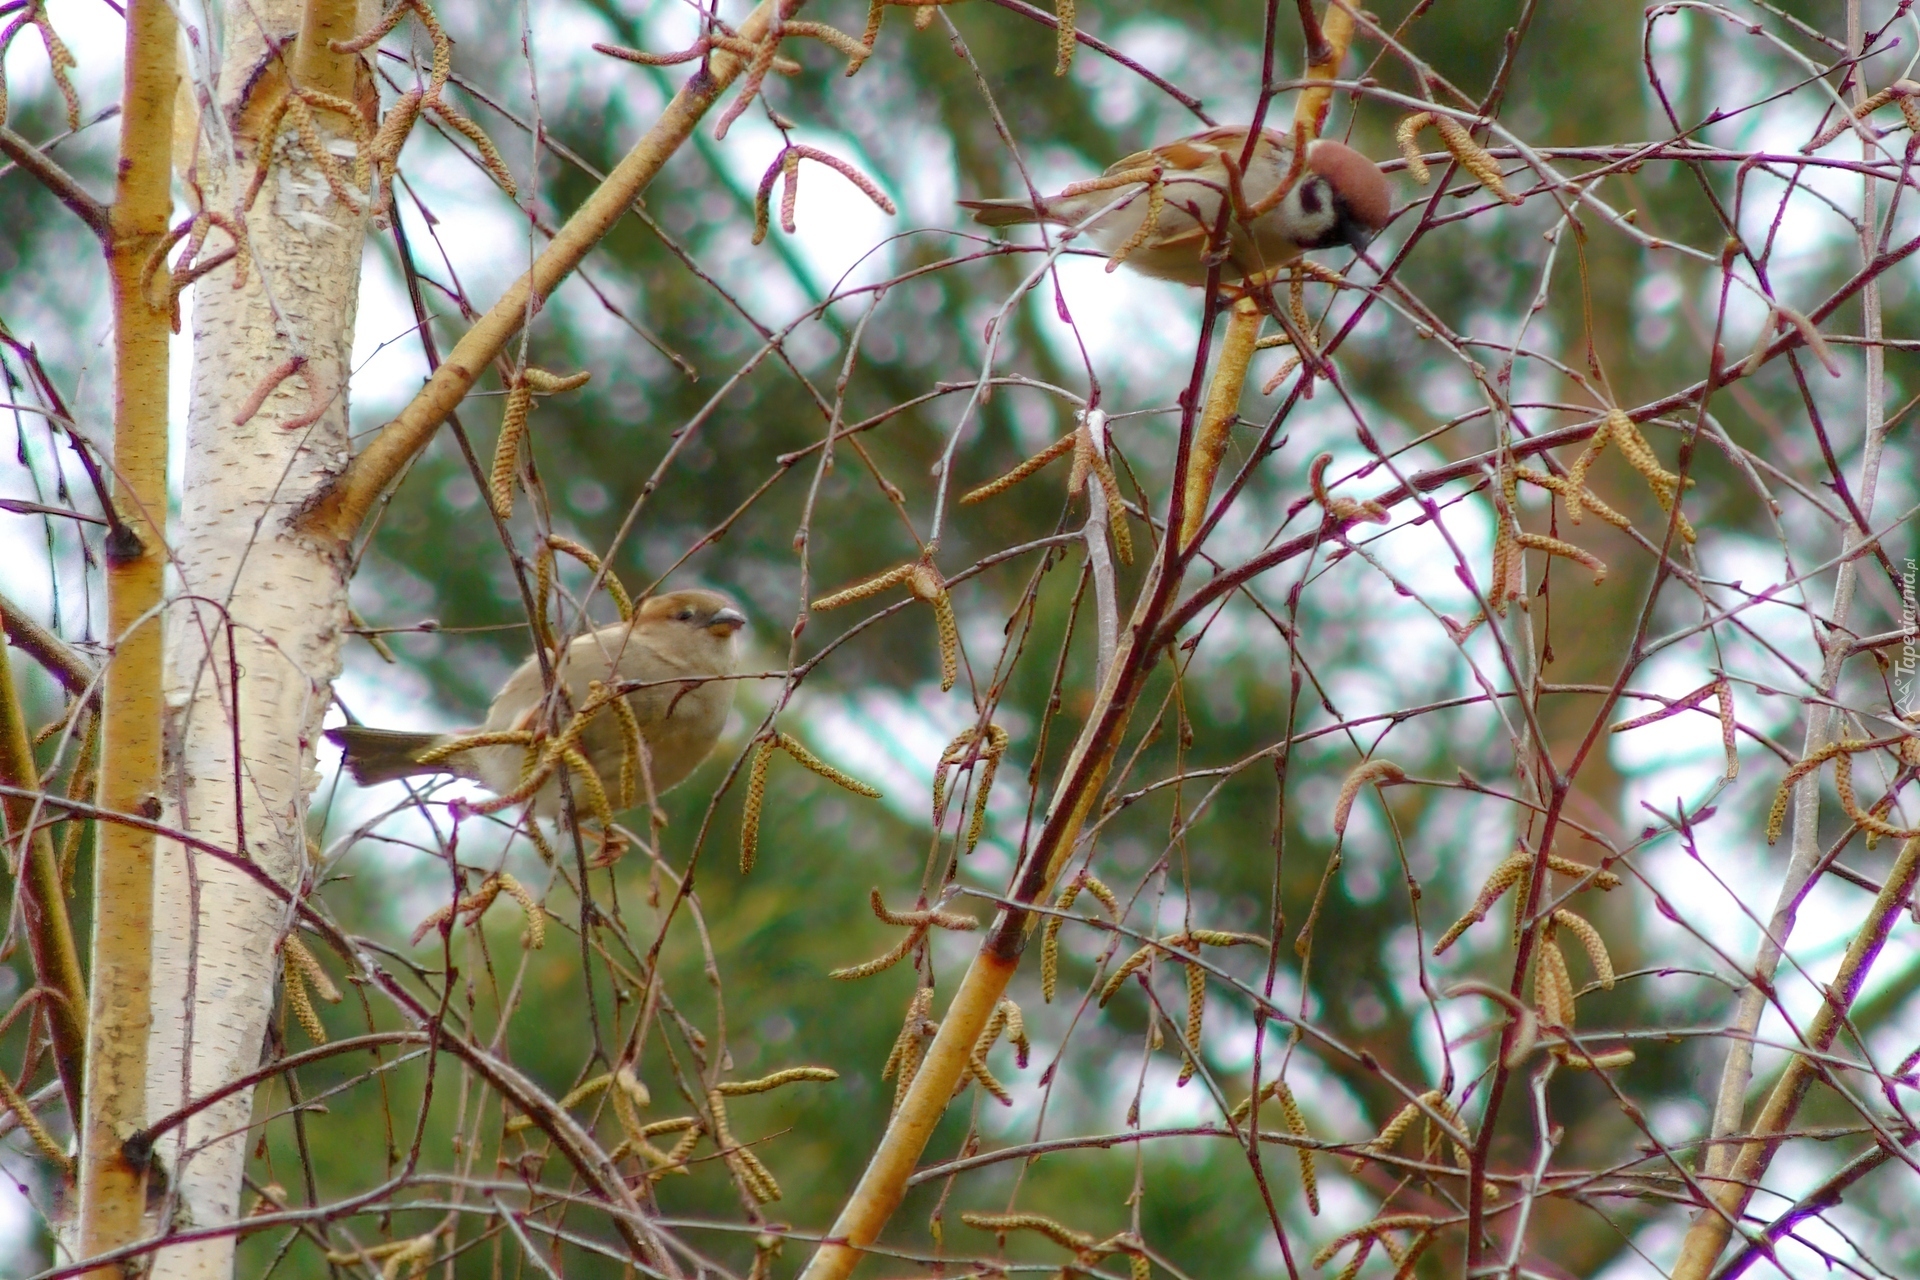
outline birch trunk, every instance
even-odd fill
[[[190,172],[210,210],[231,211],[252,177],[258,148],[270,148],[273,166],[246,219],[253,264],[243,277],[221,268],[195,288],[190,406],[175,557],[183,591],[167,622],[165,821],[218,846],[238,850],[298,894],[306,864],[306,801],[316,779],[313,748],[336,673],[346,608],[346,560],[341,543],[297,533],[290,520],[347,461],[347,383],[366,218],[335,195],[290,117],[272,138],[255,138],[288,78],[346,100],[372,92],[359,58],[329,54],[324,41],[352,35],[356,5],[315,0],[307,14],[291,0],[257,2],[228,11],[212,112],[199,119]],[[156,873],[149,1114],[156,1117],[255,1068],[261,1059],[290,910],[258,883],[222,862],[162,840]],[[250,1096],[244,1092],[204,1111],[163,1139],[156,1153],[171,1177],[168,1221],[205,1227],[235,1220],[249,1145]],[[226,1236],[160,1251],[154,1277],[226,1277],[232,1271],[234,1239]],[[351,125],[335,113],[315,110],[316,124],[344,174],[351,170]],[[246,409],[293,357],[305,360],[248,417]]]

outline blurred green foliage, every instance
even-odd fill
[[[843,763],[891,761],[887,802],[856,800],[785,761],[774,765],[754,875],[733,866],[743,786],[714,793],[743,755],[773,688],[743,694],[743,726],[690,782],[665,798],[664,854],[695,883],[659,949],[666,996],[638,1067],[658,1118],[690,1112],[688,1027],[742,1079],[801,1063],[833,1066],[842,1078],[732,1101],[732,1124],[781,1180],[771,1219],[823,1231],[872,1150],[895,1087],[879,1077],[915,983],[906,964],[855,984],[825,974],[884,952],[899,937],[868,910],[871,885],[898,909],[944,873],[923,811],[930,757],[902,761],[898,716],[948,731],[969,721],[965,691],[940,701],[931,615],[918,605],[861,632],[814,672],[781,724]],[[801,601],[796,542],[827,417],[783,357],[764,359],[708,412],[708,400],[765,336],[834,287],[781,232],[750,248],[752,144],[738,136],[689,146],[647,191],[644,211],[742,302],[736,308],[634,218],[602,244],[590,268],[630,317],[697,371],[691,378],[571,285],[532,329],[529,362],[595,374],[586,390],[542,402],[532,416],[533,459],[553,528],[605,549],[642,493],[647,496],[612,565],[636,589],[665,572],[727,589],[748,605],[760,668],[781,668]],[[1252,609],[1236,603],[1178,693],[1164,662],[1131,726],[1142,746],[1098,841],[1097,870],[1125,899],[1142,892],[1131,926],[1198,924],[1280,935],[1278,992],[1298,991],[1293,939],[1323,883],[1333,792],[1387,723],[1308,742],[1291,756],[1283,812],[1271,763],[1136,794],[1149,781],[1246,760],[1286,730],[1477,693],[1460,664],[1393,665],[1440,635],[1432,619],[1323,555],[1292,613],[1304,687],[1291,705],[1286,652]],[[1197,123],[1179,104],[1082,49],[1072,75],[1056,78],[1051,32],[979,0],[915,32],[910,10],[889,8],[877,55],[851,82],[823,47],[802,46],[803,74],[770,81],[769,105],[876,176],[894,194],[1019,189],[973,69],[977,64],[1022,154],[1088,171]],[[1465,792],[1400,787],[1368,798],[1319,918],[1304,1007],[1317,1028],[1378,1065],[1304,1045],[1303,1101],[1316,1136],[1364,1139],[1401,1104],[1382,1076],[1439,1085],[1443,1056],[1415,975],[1409,876],[1428,946],[1511,845],[1503,809]],[[505,897],[446,951],[401,940],[449,889],[444,865],[402,845],[365,841],[339,862],[324,898],[346,927],[397,946],[423,994],[457,968],[446,1013],[555,1095],[600,1071],[634,1021],[639,955],[582,953],[578,900],[556,887],[546,948],[523,952],[520,912]],[[1686,385],[1702,365],[1690,317],[1646,304],[1647,281],[1668,276],[1681,313],[1696,307],[1711,268],[1655,256],[1601,224],[1551,257],[1537,205],[1432,232],[1397,277],[1459,330],[1508,335],[1540,294],[1535,348],[1586,371],[1587,333],[1621,404]],[[408,1164],[458,1175],[390,1222],[352,1221],[361,1243],[420,1233],[542,1167],[535,1134],[492,1145],[502,1117],[446,1057],[430,1075],[418,1057],[374,1077],[360,1054],[299,1071],[300,1117],[279,1084],[261,1096],[267,1131],[252,1176],[296,1206],[372,1188]],[[1283,1273],[1261,1189],[1230,1140],[1188,1138],[1083,1149],[915,1188],[886,1238],[907,1254],[992,1252],[958,1212],[1019,1206],[1102,1236],[1137,1225],[1151,1246],[1192,1276]],[[401,664],[433,698],[416,722],[469,723],[529,644],[518,588],[459,447],[444,434],[395,491],[363,555],[354,600],[369,627],[438,626],[390,638]],[[1376,17],[1468,96],[1486,93],[1521,22],[1500,116],[1535,146],[1593,146],[1669,135],[1641,66],[1643,13],[1622,5],[1418,5],[1388,0]],[[995,1070],[1022,1098],[1017,1123],[976,1087],[951,1108],[926,1158],[951,1158],[977,1122],[988,1145],[1032,1140],[1037,1076],[1051,1070],[1045,1135],[1118,1133],[1144,1059],[1149,1124],[1211,1119],[1199,1080],[1172,1100],[1181,984],[1162,968],[1165,1048],[1143,1058],[1149,1009],[1131,987],[1096,1017],[1078,1010],[1108,936],[1068,928],[1059,1000],[1042,1005],[1032,955],[1014,989],[1036,1043],[1025,1072],[995,1049]],[[1059,718],[1040,741],[1081,576],[1078,550],[1011,558],[956,589],[973,679],[985,690],[1003,624],[1041,569],[1023,652],[998,695],[1013,741],[988,842],[959,877],[986,893],[1002,888],[1032,777],[1043,804],[1091,691],[1086,611],[1064,661]],[[842,444],[819,485],[807,549],[812,596],[916,556],[938,461],[965,392],[935,397]],[[980,369],[983,326],[1031,260],[987,256],[894,285],[881,299],[846,390],[842,422],[858,422]],[[592,166],[611,166],[685,71],[585,63],[589,39],[662,50],[691,31],[683,10],[586,2],[536,5],[537,53],[593,72],[542,79],[541,127]],[[1257,93],[1261,7],[1081,0],[1078,22],[1201,97],[1216,120],[1244,120]],[[1400,446],[1475,402],[1461,367],[1399,318],[1364,326],[1339,352],[1343,383],[1388,445]],[[1615,568],[1601,588],[1555,566],[1545,680],[1610,682],[1651,576],[1651,558],[1591,521],[1577,535]],[[1718,251],[1721,230],[1702,189],[1731,198],[1729,167],[1657,165],[1605,180],[1600,193],[1652,234]],[[939,554],[946,571],[1080,522],[1055,468],[978,508],[954,508]],[[1541,1200],[1530,1238],[1562,1275],[1595,1276],[1623,1256],[1658,1202]],[[1697,19],[1663,47],[1688,128],[1749,79],[1789,79],[1783,60]],[[1479,707],[1389,734],[1381,751],[1420,777],[1510,778],[1508,746],[1494,717]],[[666,1177],[656,1194],[691,1246],[744,1274],[755,1237],[709,1143],[690,1177]],[[1005,386],[986,405],[957,463],[960,488],[994,476],[1073,425],[1060,398]],[[1643,1044],[1623,1086],[1675,1143],[1701,1127],[1719,1056],[1682,1041]],[[1395,1187],[1377,1168],[1354,1180],[1322,1161],[1327,1219],[1306,1217],[1291,1155],[1272,1147],[1263,1169],[1298,1263]],[[18,177],[0,182],[0,298],[35,292],[48,256],[75,234],[59,208]],[[459,234],[455,199],[505,199],[448,183],[444,148],[402,216],[444,351],[462,327],[432,233]],[[1582,998],[1582,1025],[1617,1028],[1710,1020],[1725,1003],[1722,983],[1677,972]],[[1300,414],[1243,499],[1262,539],[1304,492],[1306,463],[1349,426],[1320,400]],[[1548,1093],[1569,1160],[1603,1165],[1640,1140],[1600,1079],[1561,1072]],[[517,8],[444,6],[463,78],[523,102]],[[1020,305],[998,369],[1085,393],[1086,371],[1049,319],[1055,300],[1044,285]],[[673,888],[636,853],[594,879],[596,900],[643,949]],[[1214,987],[1207,1064],[1229,1106],[1247,1095],[1253,1023],[1245,1004]],[[829,401],[866,295],[800,327],[784,353]],[[1766,516],[1717,451],[1697,455],[1693,522],[1762,532]],[[1114,413],[1171,406],[1190,368],[1145,356],[1097,368]],[[1174,414],[1119,422],[1116,441],[1156,512],[1164,502]],[[950,209],[924,228],[902,215],[891,268],[898,275],[980,248]],[[330,1273],[309,1235],[264,1231],[243,1242],[239,1273],[288,1277]],[[1744,439],[1803,410],[1792,380],[1772,370],[1720,409]],[[534,1274],[499,1227],[461,1219],[459,1276]],[[1633,825],[1604,745],[1578,777],[1580,816],[1610,830]],[[1438,969],[1505,983],[1504,903]],[[1622,972],[1641,964],[1643,904],[1626,891],[1591,907]],[[1398,112],[1339,99],[1331,128],[1385,159]],[[378,993],[354,990],[322,1014],[334,1037],[400,1025]],[[1513,393],[1536,428],[1569,421],[1546,406],[1581,399],[1535,361]],[[1574,694],[1543,703],[1546,734],[1564,764],[1599,704]],[[594,180],[550,155],[539,173],[542,216],[565,216]],[[1510,1096],[1493,1152],[1496,1168],[1525,1168],[1535,1139],[1527,1107]],[[330,843],[371,812],[329,781],[316,801]],[[483,468],[497,428],[496,400],[471,398],[460,419]],[[565,1276],[624,1275],[620,1262],[569,1245],[546,1259]],[[1411,461],[1425,466],[1489,447],[1486,429],[1440,436]],[[943,1004],[974,943],[958,934],[932,949]],[[350,655],[349,700],[389,681],[383,661],[363,646]],[[502,858],[497,830],[462,826],[462,861],[489,869]],[[806,659],[855,618],[816,613],[796,644]],[[1614,502],[1653,529],[1659,513],[1642,486],[1613,481]],[[1831,287],[1852,269],[1836,244],[1797,275]],[[1915,300],[1903,286],[1889,296],[1888,332],[1913,332]],[[834,0],[804,15],[858,31],[862,5]],[[518,169],[526,137],[474,107]],[[52,123],[44,102],[16,107],[11,127],[39,135]],[[1290,5],[1282,7],[1278,66],[1301,62]],[[1059,1249],[1015,1236],[1007,1256],[1059,1265]],[[1265,960],[1237,949],[1219,962],[1257,987]],[[1413,91],[1407,68],[1388,57],[1371,69],[1385,89]],[[620,1131],[603,1099],[582,1109],[609,1147]],[[398,283],[396,242],[384,237],[368,270]],[[650,493],[646,490],[676,433],[707,413]],[[548,874],[518,841],[506,864],[531,883]],[[1816,28],[1840,30],[1833,3],[1792,7]],[[1397,177],[1407,226],[1432,193]],[[799,217],[838,177],[808,168]],[[524,573],[533,519],[524,500],[512,523]],[[542,1221],[602,1238],[593,1213]],[[20,1062],[18,1025],[0,1037],[0,1062]],[[1242,411],[1260,423],[1280,401],[1248,395]],[[776,1273],[789,1274],[807,1250],[792,1242]],[[1281,613],[1291,577],[1261,594]],[[1288,1045],[1268,1027],[1267,1071]],[[1438,1249],[1419,1274],[1458,1268]],[[898,509],[869,466],[905,494]],[[1480,197],[1441,197],[1443,215]]]

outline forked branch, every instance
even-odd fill
[[[423,448],[532,314],[627,212],[720,96],[748,66],[746,59],[725,50],[714,50],[706,66],[685,83],[658,119],[558,232],[531,266],[462,337],[414,399],[343,469],[323,498],[302,519],[309,531],[343,541],[353,536],[385,489]],[[760,41],[771,20],[774,0],[764,0],[737,29],[743,40]],[[800,6],[788,0],[788,12]]]

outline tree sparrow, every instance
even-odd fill
[[[1104,253],[1147,275],[1201,287],[1208,277],[1208,239],[1231,189],[1248,134],[1244,127],[1218,127],[1124,158],[1108,168],[1103,178],[1074,185],[1036,204],[1025,197],[959,201],[981,224],[995,227],[1040,222],[1073,227],[1106,208],[1085,229],[1086,236]],[[1266,128],[1239,176],[1239,208],[1253,216],[1229,219],[1229,244],[1221,280],[1231,283],[1285,265],[1304,251],[1344,244],[1360,249],[1388,222],[1391,200],[1387,180],[1374,163],[1345,144],[1323,139],[1310,142],[1296,171],[1292,137]],[[1149,176],[1159,173],[1162,201],[1154,201]],[[1156,203],[1161,204],[1153,226],[1147,223]],[[1134,181],[1115,181],[1131,172]]]

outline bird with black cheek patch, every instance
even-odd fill
[[[634,612],[632,619],[607,626],[572,640],[554,673],[564,695],[554,722],[562,726],[588,698],[590,683],[634,682],[642,685],[626,696],[638,725],[656,795],[681,783],[713,751],[733,703],[740,634],[747,619],[727,596],[706,589],[687,589],[649,597]],[[537,658],[530,657],[509,677],[493,701],[483,726],[446,733],[387,730],[351,725],[326,731],[328,739],[344,749],[344,768],[363,786],[419,775],[450,773],[479,783],[500,796],[520,786],[527,749],[515,744],[472,747],[426,763],[420,757],[468,735],[533,728],[547,696]],[[609,710],[590,719],[578,745],[606,786],[619,776],[625,750],[620,719]],[[551,818],[559,812],[558,780],[546,783],[534,796],[535,813]]]
[[[1009,198],[959,201],[982,224],[995,227],[1032,223],[1076,226],[1093,217],[1082,233],[1109,258],[1126,249],[1124,264],[1146,275],[1197,287],[1204,286],[1209,274],[1209,239],[1232,188],[1232,171],[1246,148],[1248,129],[1228,126],[1210,129],[1124,158],[1107,168],[1107,177],[1151,169],[1159,170],[1163,201],[1155,224],[1139,239],[1153,205],[1146,180],[1089,189],[1086,183],[1040,200]],[[1249,220],[1230,218],[1221,281],[1231,284],[1286,265],[1305,251],[1342,245],[1362,249],[1390,218],[1391,198],[1387,180],[1375,164],[1349,146],[1329,139],[1311,141],[1296,172],[1293,137],[1276,130],[1263,130],[1239,176],[1244,208],[1257,210],[1292,178],[1281,198]]]

